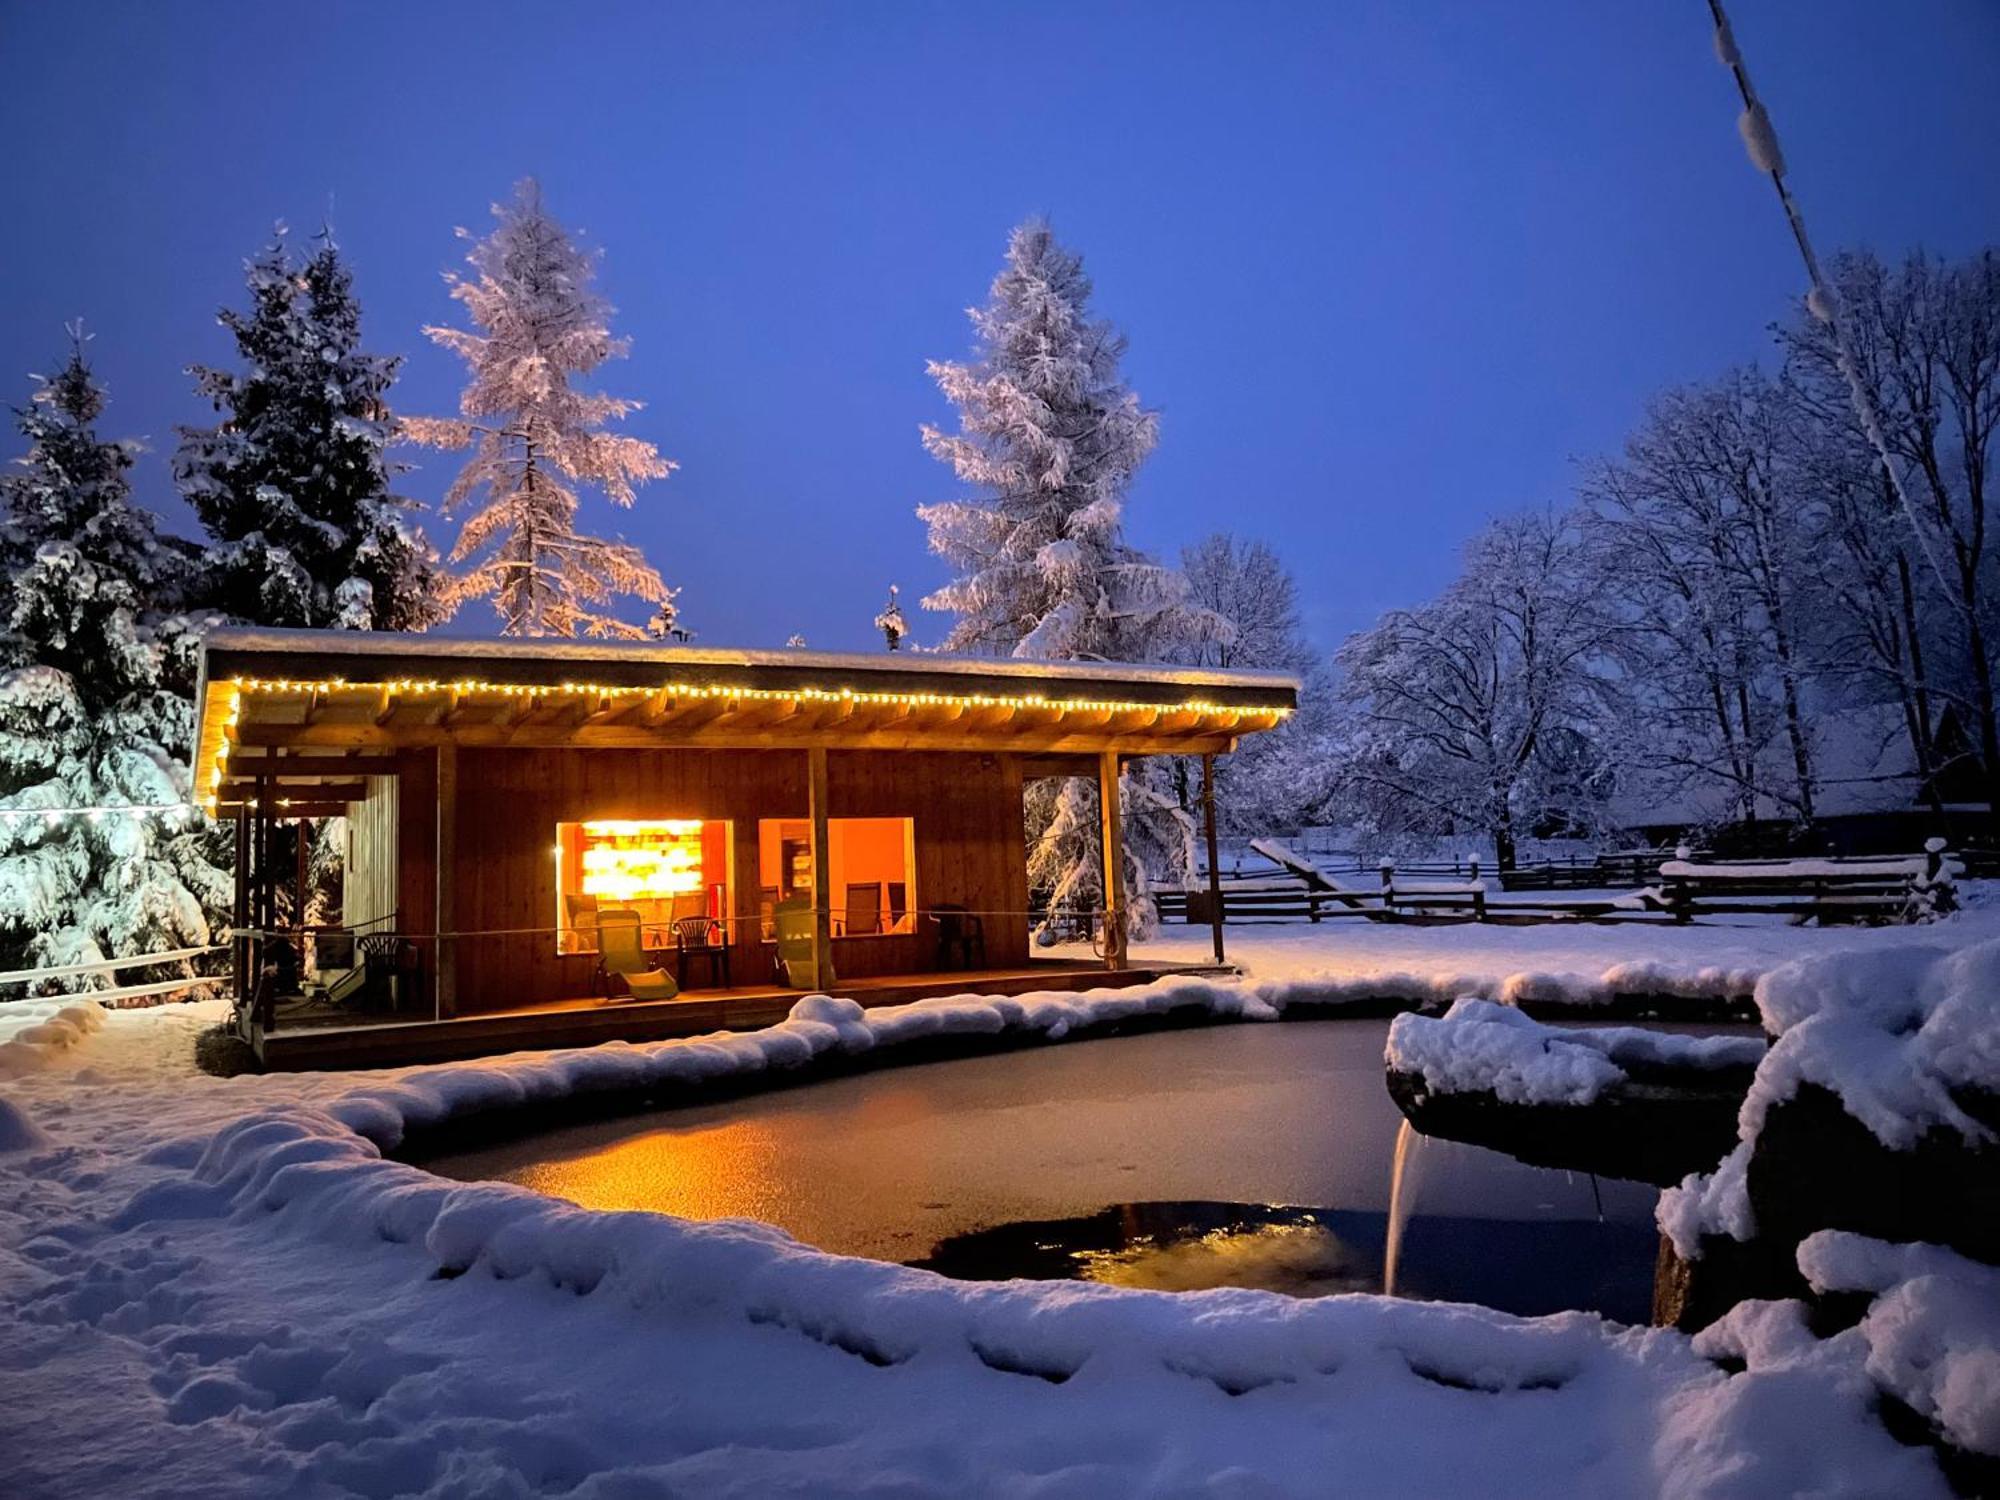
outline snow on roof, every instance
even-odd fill
[[[317,659],[321,672],[344,664],[431,662],[444,677],[486,664],[602,671],[606,668],[684,670],[743,668],[752,672],[813,673],[828,680],[861,677],[885,686],[900,678],[954,677],[1071,684],[1099,690],[1110,686],[1172,688],[1184,696],[1203,696],[1206,690],[1289,706],[1295,702],[1300,680],[1287,673],[1112,662],[1083,662],[911,653],[840,653],[791,648],[776,650],[562,639],[511,639],[359,631],[228,627],[212,629],[204,637],[204,660],[254,666],[251,658]]]

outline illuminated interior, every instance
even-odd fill
[[[674,945],[673,923],[693,915],[725,920],[731,911],[730,824],[723,820],[659,819],[651,820],[598,820],[558,824],[556,843],[558,952],[584,953],[597,951],[596,912],[611,909],[637,911],[645,947],[664,950]]]
[[[914,870],[914,820],[891,818],[831,818],[828,823],[833,936],[838,937],[914,934],[918,907]],[[760,911],[768,937],[776,904],[787,899],[810,900],[812,889],[811,824],[804,818],[759,821]]]

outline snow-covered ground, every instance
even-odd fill
[[[191,1049],[214,1006],[108,1013],[102,1026],[0,1006],[0,1101],[0,1493],[12,1497],[124,1495],[621,1496],[662,1494],[1371,1495],[1944,1495],[1929,1453],[1896,1444],[1868,1412],[1867,1347],[1808,1339],[1778,1316],[1727,1335],[1747,1367],[1730,1374],[1678,1333],[1611,1326],[1584,1314],[1525,1321],[1475,1308],[1351,1296],[1300,1302],[1261,1292],[1149,1293],[1076,1283],[959,1284],[907,1268],[823,1255],[760,1225],[588,1211],[506,1185],[449,1183],[381,1155],[405,1128],[460,1111],[643,1079],[657,1086],[958,1028],[1033,1027],[1053,1037],[1107,1009],[1180,1002],[1264,1018],[1294,982],[1409,975],[1435,993],[1501,992],[1518,974],[1603,976],[1628,961],[1739,975],[1804,953],[1975,941],[1997,930],[1983,911],[1917,930],[1297,927],[1230,935],[1250,985],[1181,981],[1155,994],[940,1001],[873,1013],[818,999],[764,1034],[366,1074],[213,1079],[196,1072]],[[1150,950],[1201,956],[1204,932]]]

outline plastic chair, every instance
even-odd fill
[[[601,909],[598,913],[599,966],[608,996],[611,978],[624,982],[632,999],[663,1000],[674,998],[679,992],[679,986],[671,975],[653,965],[640,942],[641,919],[638,912],[626,909]]]
[[[687,967],[690,956],[707,961],[709,983],[714,986],[719,977],[722,987],[730,987],[730,958],[724,925],[717,919],[702,915],[680,917],[673,924],[676,943],[676,978],[682,989],[687,987]]]

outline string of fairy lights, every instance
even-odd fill
[[[1289,717],[1291,708],[1278,705],[1238,706],[1196,698],[1167,703],[1119,698],[1055,697],[1032,693],[969,693],[817,687],[754,688],[736,685],[678,681],[650,684],[575,682],[528,684],[469,678],[451,680],[412,678],[357,682],[338,677],[315,679],[232,677],[230,698],[221,718],[219,741],[209,768],[205,807],[215,812],[230,753],[230,732],[242,719],[244,698],[253,695],[309,695],[316,698],[346,694],[384,698],[450,694],[456,697],[482,696],[518,699],[563,698],[603,701],[653,699],[672,705],[709,700],[890,707],[903,709],[950,708],[969,712],[1000,709],[1054,715],[1151,712],[1161,716],[1192,714],[1204,719],[1227,716],[1233,725],[1247,719],[1269,726]]]

